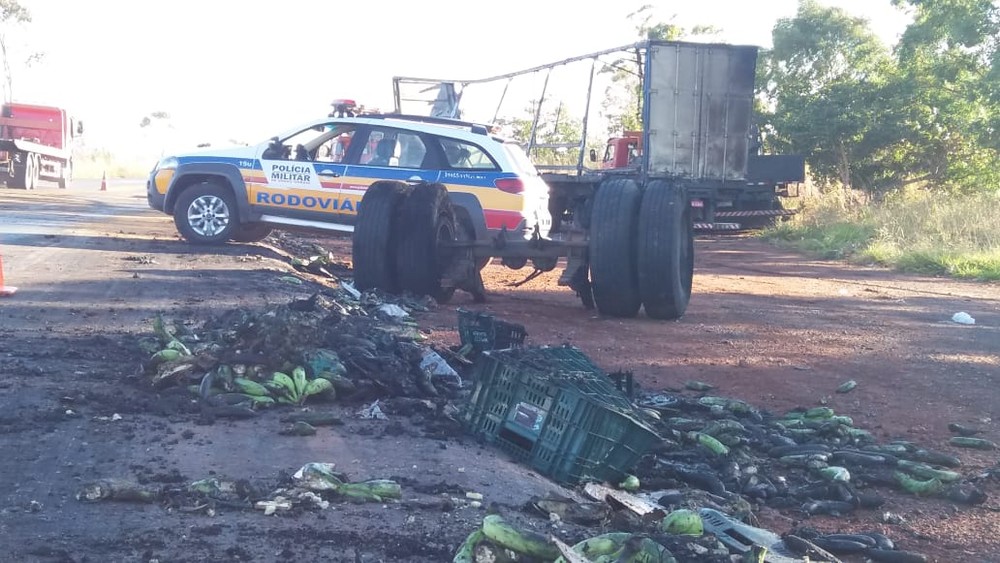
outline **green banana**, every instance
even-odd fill
[[[623,532],[612,532],[590,538],[574,545],[572,550],[591,559],[604,555],[610,555],[620,550],[631,534]],[[554,563],[566,563],[565,559],[560,557]]]
[[[264,396],[245,394],[254,404],[272,404],[276,402],[272,397],[264,395]]]
[[[179,360],[181,356],[181,352],[177,350],[169,348],[164,349],[159,351],[152,356],[150,361],[155,364]]]
[[[935,478],[924,480],[915,479],[897,470],[894,474],[895,479],[904,490],[916,495],[931,494],[940,491],[943,485],[939,479]]]
[[[809,419],[824,418],[829,418],[833,417],[835,413],[832,408],[826,407],[817,407],[809,409],[805,412],[804,417]]]
[[[561,556],[557,548],[543,536],[534,532],[518,530],[504,521],[499,515],[487,515],[483,521],[483,533],[492,541],[501,546],[522,554],[542,559],[546,561],[551,561]]]
[[[688,509],[678,509],[667,515],[660,523],[660,529],[668,534],[701,536],[704,532],[704,527],[702,519],[698,513]]]
[[[475,547],[485,539],[485,535],[481,529],[472,532],[460,546],[453,559],[453,563],[475,563]]]
[[[848,380],[840,385],[835,392],[843,394],[847,393],[856,388],[857,384],[856,380]]]
[[[295,393],[297,397],[303,396],[307,385],[307,377],[304,368],[300,367],[293,368],[292,378],[295,388]]]
[[[320,378],[310,380],[306,385],[301,397],[303,398],[328,391],[332,393],[334,392],[333,384],[329,380]]]
[[[689,390],[702,392],[711,390],[716,388],[712,385],[704,382],[692,380],[685,383],[685,388]]]
[[[701,432],[712,436],[718,438],[718,435],[728,433],[742,433],[746,432],[746,428],[740,423],[734,420],[725,419],[714,421],[705,426]]]
[[[697,433],[697,440],[701,445],[717,455],[724,456],[729,454],[729,448],[713,437],[707,434],[701,433]]]
[[[280,372],[274,372],[272,376],[271,382],[281,389],[292,402],[296,402],[298,398],[294,381],[287,374]]]
[[[640,486],[640,480],[634,475],[629,474],[619,485],[619,488],[626,491],[633,492],[639,490]]]
[[[167,344],[167,348],[170,349],[179,351],[183,355],[191,355],[191,352],[189,348],[179,340],[174,339]]]
[[[237,377],[233,379],[233,384],[243,393],[249,395],[258,397],[269,396],[269,391],[265,386],[257,382],[244,378]]]
[[[378,479],[380,480],[371,480],[359,483],[346,483],[337,487],[337,493],[342,495],[361,500],[380,502],[387,499],[397,499],[402,497],[402,491],[400,485],[394,481]]]
[[[954,437],[949,440],[950,444],[954,446],[980,449],[985,450],[991,450],[997,448],[996,444],[990,441],[985,439],[966,437]]]
[[[956,472],[936,469],[924,463],[905,460],[898,460],[897,467],[916,477],[923,479],[937,479],[944,483],[949,483],[957,481],[962,477]]]

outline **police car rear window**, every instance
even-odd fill
[[[497,170],[498,167],[494,160],[482,149],[476,145],[455,139],[441,138],[440,143],[445,155],[446,161],[449,168],[453,169],[476,170]]]

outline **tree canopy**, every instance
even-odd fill
[[[798,152],[806,154],[813,174],[822,183],[830,183],[882,192],[914,182],[937,188],[965,190],[1000,189],[1000,139],[1000,11],[991,0],[893,0],[894,5],[914,16],[896,48],[890,51],[872,32],[868,21],[811,0],[800,0],[797,16],[779,21],[773,29],[773,48],[761,54],[758,83],[769,148],[781,152]]]

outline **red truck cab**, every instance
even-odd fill
[[[613,137],[608,140],[601,165],[601,169],[619,169],[632,167],[637,165],[636,161],[642,154],[642,131],[626,131],[622,137]]]
[[[65,109],[58,107],[13,102],[4,104],[0,110],[0,178],[5,171],[7,186],[23,189],[34,189],[39,179],[54,180],[64,189],[72,177],[72,150],[75,138],[83,133],[83,123],[73,119]]]

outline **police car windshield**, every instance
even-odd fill
[[[511,142],[505,142],[503,145],[506,152],[516,168],[518,172],[527,176],[539,176],[538,171],[523,150],[517,143]]]

